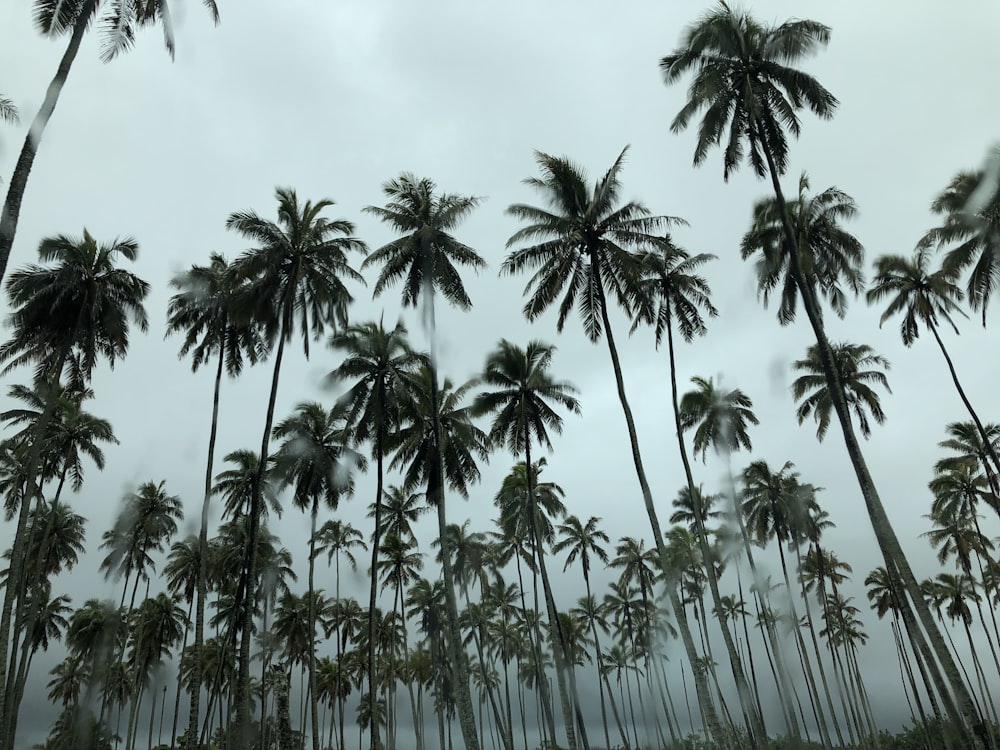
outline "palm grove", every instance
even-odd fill
[[[474,380],[456,384],[438,366],[439,306],[472,307],[462,276],[487,267],[478,250],[461,242],[462,223],[482,202],[407,173],[384,183],[384,204],[365,209],[394,233],[390,243],[371,250],[327,200],[308,200],[279,187],[275,218],[242,209],[225,221],[249,248],[233,260],[217,254],[174,279],[167,326],[194,370],[211,367],[215,378],[201,503],[172,495],[168,479],[152,478],[125,496],[117,522],[96,541],[71,499],[116,440],[112,426],[91,410],[93,372],[127,357],[131,335],[147,333],[147,283],[128,269],[140,250],[136,241],[58,234],[41,241],[38,261],[5,274],[11,316],[0,360],[13,378],[0,457],[6,516],[12,529],[0,619],[0,748],[14,748],[28,681],[46,679],[49,698],[61,712],[44,747],[401,747],[651,747],[679,746],[692,731],[716,747],[766,747],[779,735],[796,747],[887,747],[864,682],[862,605],[842,593],[853,569],[824,543],[823,493],[794,469],[752,458],[717,495],[705,490],[697,463],[710,453],[749,454],[758,419],[749,395],[703,376],[677,383],[677,342],[705,335],[716,312],[702,268],[718,259],[679,248],[669,230],[683,221],[623,200],[624,150],[597,180],[569,159],[537,152],[537,174],[525,180],[525,200],[506,209],[519,224],[499,273],[526,278],[524,314],[529,321],[555,309],[558,332],[577,315],[587,339],[608,349],[638,485],[621,480],[648,514],[651,536],[610,540],[597,517],[577,518],[558,483],[543,475],[552,439],[582,411],[573,385],[559,378],[555,348],[542,340],[497,342]],[[667,85],[691,79],[672,130],[696,129],[695,166],[722,150],[724,179],[746,163],[774,192],[753,206],[739,255],[752,263],[760,296],[784,325],[807,323],[815,341],[793,366],[798,421],[815,421],[819,441],[841,435],[884,562],[864,577],[870,608],[891,630],[916,747],[1000,747],[996,699],[1000,567],[980,522],[1000,509],[1000,427],[980,415],[945,344],[970,309],[985,320],[1000,262],[1000,187],[981,172],[959,172],[932,205],[933,225],[910,256],[879,256],[867,281],[864,248],[846,226],[858,207],[836,187],[814,192],[805,175],[786,197],[788,155],[803,111],[832,119],[839,101],[796,64],[828,43],[829,28],[801,19],[770,27],[721,3],[684,31],[679,48],[659,61]],[[860,442],[882,421],[889,363],[866,343],[830,341],[823,319],[844,316],[858,294],[883,310],[882,322],[899,323],[904,345],[933,338],[965,412],[942,430],[941,459],[933,469],[927,536],[943,572],[919,582],[887,517]],[[666,354],[676,446],[684,472],[673,488],[650,486],[611,321],[618,308]],[[9,184],[0,234],[5,265],[32,161],[89,20],[109,12],[108,57],[128,48],[138,26],[170,22],[162,4],[39,4],[43,32],[70,35],[69,47]],[[272,368],[261,442],[216,456],[221,388],[251,366]],[[275,413],[287,345],[333,364],[327,379],[345,395],[329,403],[301,402],[287,415]],[[368,281],[376,299],[391,294],[419,311],[430,351],[414,349],[403,322],[355,321],[349,311]],[[87,549],[100,549],[102,574],[122,587],[119,600],[73,602],[57,583]],[[298,581],[292,554],[267,525],[291,504],[309,518],[306,580]],[[493,498],[497,518],[490,529],[455,523],[454,500]],[[343,568],[367,571],[368,601],[340,596]],[[60,639],[66,656],[47,676],[32,672],[33,657]],[[342,502],[368,504],[371,527],[359,530],[337,517]],[[482,487],[479,467],[489,460],[514,462],[500,487]],[[437,518],[433,551],[420,548],[413,527],[425,512]],[[780,558],[781,579],[773,584],[754,560],[769,549]],[[558,596],[560,577],[585,583],[586,595],[571,603]],[[600,730],[580,696],[597,678]],[[591,591],[591,573],[602,566],[618,577],[605,591]],[[354,483],[365,472],[375,477],[375,496],[363,498]],[[178,534],[185,513],[200,520],[196,534]],[[15,105],[0,97],[0,119],[17,121]],[[222,524],[210,529],[213,502],[222,507]]]

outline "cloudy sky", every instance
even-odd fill
[[[111,420],[122,445],[109,449],[107,471],[91,472],[73,507],[89,518],[92,550],[116,514],[121,496],[143,481],[164,479],[196,518],[211,404],[212,375],[177,359],[178,341],[163,338],[169,278],[217,250],[233,258],[247,245],[223,226],[230,212],[247,209],[274,216],[274,186],[293,186],[303,198],[336,200],[330,214],[356,221],[358,234],[374,249],[393,237],[360,209],[383,201],[379,186],[404,170],[432,178],[446,191],[483,196],[484,202],[457,234],[488,260],[489,270],[466,278],[474,310],[439,314],[443,372],[458,382],[474,374],[500,337],[522,343],[535,336],[558,346],[553,373],[578,385],[584,416],[570,418],[549,459],[545,477],[562,484],[572,513],[601,516],[609,536],[649,536],[606,349],[587,342],[574,318],[560,336],[550,314],[529,325],[520,315],[524,278],[498,278],[507,239],[518,226],[503,211],[510,203],[538,200],[520,181],[536,173],[533,150],[569,156],[596,177],[630,144],[623,180],[626,196],[690,223],[674,235],[686,249],[720,256],[706,271],[720,315],[706,338],[679,350],[680,379],[711,375],[750,394],[762,424],[752,432],[755,459],[795,463],[804,480],[826,488],[820,499],[838,527],[828,533],[828,546],[855,568],[853,594],[863,603],[862,579],[880,561],[861,498],[836,429],[819,445],[812,424],[796,425],[788,369],[812,340],[805,324],[782,329],[756,299],[752,268],[737,256],[753,203],[770,189],[745,169],[725,184],[718,152],[699,170],[691,166],[695,133],[670,134],[669,122],[685,100],[684,86],[664,87],[657,65],[706,3],[516,1],[496,5],[462,2],[220,2],[223,23],[216,28],[196,0],[174,0],[178,55],[172,64],[155,29],[142,33],[134,50],[109,64],[99,62],[99,36],[89,33],[47,131],[28,186],[10,267],[33,261],[40,238],[57,233],[136,237],[142,250],[134,270],[151,283],[149,335],[135,337],[128,359],[95,377],[93,411]],[[842,101],[832,122],[807,117],[784,183],[789,194],[805,169],[816,191],[835,185],[855,197],[861,212],[851,228],[874,256],[908,252],[933,221],[927,205],[958,169],[977,167],[997,138],[1000,5],[982,0],[954,4],[822,3],[762,1],[751,4],[759,19],[773,23],[799,13],[833,27],[830,47],[804,65]],[[873,346],[892,362],[886,422],[864,447],[882,497],[919,577],[937,572],[932,554],[918,535],[927,530],[928,481],[946,423],[967,418],[930,338],[904,349],[894,324],[879,330],[878,312],[857,301],[845,321],[829,320],[831,337]],[[682,481],[671,429],[665,357],[646,330],[627,338],[628,321],[613,318],[647,469],[662,518]],[[31,27],[30,2],[0,6],[0,91],[19,105],[25,124],[0,128],[0,176],[8,181],[23,136],[58,62],[65,41],[45,41]],[[265,365],[224,386],[218,454],[258,444],[271,371]],[[995,420],[995,330],[969,320],[946,338],[966,388],[986,419]],[[286,357],[277,408],[279,419],[304,399],[333,399],[320,380],[338,363],[335,354],[317,346],[308,362],[297,349]],[[886,624],[863,616],[877,648],[866,651],[866,678],[888,724],[905,718]],[[493,515],[491,499],[513,459],[496,453],[468,504],[452,500],[450,518],[486,530]],[[58,583],[79,605],[90,596],[113,597],[117,585],[99,579],[96,553]],[[358,285],[350,315],[356,322],[400,313],[396,290],[377,300]],[[291,508],[275,528],[290,549],[302,549],[308,518]],[[374,485],[366,479],[340,515],[361,528]],[[695,477],[712,489],[721,487],[725,463],[710,460]],[[42,703],[26,711],[25,726],[47,726]],[[567,606],[583,590],[573,582],[561,587]],[[419,342],[419,319],[409,310],[404,317]],[[428,545],[434,528],[424,525],[419,538]],[[41,678],[33,699],[44,702]],[[363,592],[360,575],[349,593]]]

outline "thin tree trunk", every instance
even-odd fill
[[[179,710],[182,688],[182,682],[178,667],[178,675],[175,696],[170,741],[170,750],[174,750],[176,744],[177,728],[179,716]],[[187,622],[185,626],[181,647],[178,656],[178,665],[180,664],[180,660],[187,646],[187,642],[191,625],[191,617],[194,604],[193,597],[189,602],[189,606],[187,616]],[[159,735],[162,735],[162,727]]]
[[[667,552],[648,481],[643,467],[633,415],[626,396],[622,371],[607,312],[607,303],[602,284],[598,282],[597,287],[602,321],[615,376],[618,395],[625,417],[635,469],[663,571],[667,571],[669,567]],[[724,744],[726,739],[711,699],[711,693],[704,675],[694,674],[694,682],[699,703],[703,704],[709,735],[716,741]],[[693,664],[698,657],[685,614],[676,601],[671,601],[688,660]],[[678,599],[675,592],[672,599]]]
[[[220,347],[218,364],[214,383],[212,416],[210,432],[198,544],[199,564],[197,584],[197,598],[195,614],[195,638],[191,658],[196,667],[193,671],[189,692],[190,699],[187,736],[192,743],[198,735],[198,725],[201,696],[201,664],[204,641],[205,609],[208,595],[207,578],[208,523],[211,500],[215,450],[218,431],[218,424],[221,384],[225,359],[224,347]]]
[[[316,687],[316,665],[315,661],[316,645],[315,630],[317,618],[315,597],[314,578],[315,558],[316,554],[315,545],[319,495],[313,497],[311,513],[311,531],[309,543],[309,556],[308,579],[309,603],[308,609],[309,625],[309,650],[308,659],[310,702],[310,730],[312,750],[320,750],[320,740],[318,718],[318,697]]]
[[[384,428],[380,423],[375,445],[377,473],[375,509],[369,596],[367,657],[368,673],[368,694],[369,706],[374,706],[377,698],[376,691],[376,649],[375,626],[378,583],[377,578],[377,568],[381,529],[382,500],[384,489]],[[369,722],[371,749],[376,750],[381,746],[379,726],[374,711],[370,711]]]
[[[898,577],[906,596],[901,598],[901,608],[908,609],[907,596],[915,610],[961,708],[961,716],[954,716],[952,720],[968,734],[970,724],[973,733],[966,736],[969,741],[987,750],[991,745],[990,739],[969,692],[962,680],[954,660],[929,609],[920,592],[919,586],[882,503],[857,440],[841,381],[834,361],[832,348],[826,335],[820,311],[810,286],[806,283],[799,259],[798,247],[791,223],[771,150],[766,143],[761,143],[767,162],[781,217],[786,242],[793,251],[789,253],[789,269],[802,298],[804,308],[817,340],[817,347],[832,403],[842,429],[846,447],[862,493],[875,535],[890,575]]]
[[[29,128],[11,178],[3,208],[0,212],[0,282],[4,278],[12,248],[21,206],[30,173],[37,150],[46,126],[55,109],[60,95],[79,50],[84,35],[97,7],[98,0],[84,0],[77,14],[69,41],[54,75],[48,86],[45,97]]]

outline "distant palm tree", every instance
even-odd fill
[[[10,124],[17,124],[19,121],[19,114],[18,109],[12,101],[4,96],[0,95],[0,121]]]
[[[61,704],[65,708],[79,703],[85,685],[90,679],[88,663],[80,655],[70,653],[48,672],[53,678],[47,684],[48,692],[47,696],[50,702]]]
[[[920,242],[922,247],[948,248],[945,256],[944,265],[946,272],[956,275],[972,266],[967,285],[967,293],[973,310],[981,310],[983,326],[986,322],[986,309],[997,286],[997,279],[1000,272],[1000,183],[984,169],[974,171],[963,171],[956,174],[947,187],[931,204],[931,211],[943,217],[943,224],[927,232]],[[994,168],[1000,159],[1000,148],[994,147],[990,153],[990,162]]]
[[[1000,453],[1000,425],[993,423],[985,424],[982,434],[973,422],[957,422],[948,424],[946,429],[949,437],[937,445],[954,452],[958,455],[950,455],[943,458],[935,465],[935,471],[940,472],[969,462],[982,468],[991,489],[995,501],[1000,504],[1000,478],[994,469],[989,455],[992,451]],[[1000,505],[994,505],[994,509],[1000,514]]]
[[[353,496],[353,472],[357,469],[364,470],[364,458],[350,447],[350,433],[346,420],[347,414],[341,405],[328,410],[317,402],[305,402],[298,405],[292,415],[274,427],[273,435],[285,440],[274,457],[274,475],[279,478],[279,488],[293,487],[293,504],[310,513],[308,593],[310,606],[315,605],[314,575],[316,552],[317,519],[321,500],[328,509],[337,510],[341,498]],[[308,661],[311,703],[311,734],[313,750],[319,750],[318,692],[316,684],[315,643],[312,639],[309,645]],[[314,621],[317,614],[310,609],[309,620]]]
[[[362,277],[349,265],[347,253],[366,249],[364,243],[353,236],[354,224],[344,219],[329,220],[321,214],[334,203],[327,199],[300,202],[296,191],[279,186],[276,190],[278,217],[277,224],[251,211],[235,212],[228,217],[226,226],[257,245],[243,253],[236,261],[237,275],[249,283],[239,305],[241,312],[259,324],[269,345],[274,345],[274,361],[270,392],[259,454],[260,463],[254,483],[250,508],[249,543],[245,570],[241,573],[238,594],[250,603],[253,597],[251,582],[256,579],[255,554],[262,502],[262,479],[270,457],[269,448],[280,373],[285,344],[293,338],[297,327],[301,333],[304,352],[308,359],[310,337],[319,338],[329,326],[347,326],[347,307],[353,299],[344,283],[344,277],[363,283]],[[236,691],[237,717],[237,736],[249,744],[249,666],[251,635],[249,605],[241,627],[242,635]]]
[[[868,413],[876,423],[881,424],[886,420],[879,397],[869,384],[882,386],[891,393],[886,376],[882,370],[889,370],[889,361],[874,351],[869,345],[844,343],[832,344],[834,361],[846,402],[857,418],[860,431],[863,437],[868,438],[872,432]],[[800,424],[812,415],[817,423],[817,438],[822,441],[830,425],[833,401],[827,379],[823,372],[817,348],[814,344],[807,351],[806,358],[793,362],[793,370],[806,373],[796,378],[791,387],[793,398],[800,402],[797,408],[796,415]]]
[[[255,364],[264,354],[264,344],[258,328],[250,322],[237,320],[235,304],[241,293],[240,282],[233,268],[221,254],[213,253],[208,266],[193,265],[187,272],[173,279],[170,284],[180,291],[171,297],[168,308],[167,334],[180,333],[185,337],[178,356],[192,355],[192,368],[195,372],[217,354],[218,360],[214,382],[213,403],[199,537],[199,561],[207,563],[208,527],[218,423],[221,382],[224,369],[231,377],[237,377],[242,371],[245,362]],[[196,585],[195,639],[192,658],[197,659],[204,640],[204,620],[207,589],[205,582],[207,572],[203,563]],[[197,736],[201,694],[200,672],[195,671],[190,686],[188,737]]]
[[[43,35],[52,38],[68,34],[69,40],[55,74],[49,84],[44,98],[29,128],[15,167],[0,216],[0,280],[4,276],[12,247],[21,206],[29,175],[44,131],[53,113],[87,30],[99,16],[104,33],[101,46],[101,59],[106,62],[132,47],[138,29],[159,23],[163,27],[165,46],[173,59],[174,37],[168,0],[116,0],[107,4],[104,13],[100,12],[102,0],[81,0],[75,3],[52,2],[48,0],[33,0],[35,26]],[[202,0],[216,23],[220,20],[215,0]]]
[[[433,440],[440,443],[444,439],[438,423],[444,397],[439,393],[436,330],[436,298],[439,293],[451,304],[463,310],[471,309],[471,303],[457,266],[468,266],[477,271],[486,266],[485,260],[471,247],[459,241],[452,233],[482,201],[477,197],[438,192],[434,181],[405,173],[382,185],[389,202],[383,206],[369,206],[364,209],[402,235],[371,253],[363,263],[362,268],[378,264],[380,269],[373,296],[378,296],[391,285],[402,282],[402,305],[416,307],[421,300],[424,325],[430,339],[430,357],[427,380],[429,402],[426,411],[431,421]],[[450,657],[447,666],[453,670],[460,724],[465,744],[469,750],[479,750],[480,743],[476,733],[475,718],[465,660],[461,656],[461,641],[450,551],[446,549],[447,516],[444,495],[446,470],[436,458],[429,468],[435,476],[428,485],[427,502],[438,510],[438,540],[442,545],[443,575],[445,580],[447,621],[446,636]],[[372,724],[372,742],[377,747],[379,743],[377,725]],[[443,457],[444,449],[434,448],[434,452]]]
[[[575,398],[576,388],[568,383],[554,380],[548,371],[556,347],[531,340],[524,349],[506,340],[501,340],[496,349],[488,355],[480,380],[486,389],[477,395],[473,407],[475,413],[493,417],[488,438],[492,445],[506,447],[516,458],[523,452],[526,467],[531,466],[531,440],[551,450],[549,431],[561,432],[563,419],[552,407],[557,406],[575,413],[580,413],[579,401]],[[525,471],[528,521],[542,579],[556,665],[569,747],[576,748],[572,705],[576,707],[576,724],[583,746],[589,747],[578,695],[573,665],[558,615],[544,558],[544,549],[537,529],[538,517],[534,496],[532,471]],[[565,679],[569,677],[570,695],[566,693]]]
[[[222,519],[234,519],[248,518],[252,504],[255,483],[260,472],[260,463],[259,454],[249,449],[238,449],[227,454],[222,460],[233,467],[224,470],[215,475],[212,494],[221,496],[223,503]],[[270,465],[261,479],[263,499],[261,506],[262,517],[266,518],[269,510],[280,518],[282,510],[275,484],[275,479]]]
[[[31,503],[39,496],[41,456],[48,443],[43,438],[58,406],[59,384],[66,368],[75,391],[84,390],[99,360],[104,359],[112,366],[127,355],[131,325],[144,332],[149,326],[143,302],[149,290],[148,283],[118,265],[120,259],[135,261],[139,245],[131,238],[100,245],[85,229],[81,239],[60,235],[43,239],[38,247],[39,259],[47,265],[30,265],[11,273],[6,282],[9,303],[13,309],[10,319],[12,337],[0,347],[0,362],[4,363],[3,375],[23,364],[34,364],[36,380],[45,385],[48,400],[35,424],[35,433],[24,461],[24,503]],[[12,743],[19,703],[8,699],[7,672],[13,599],[28,581],[23,566],[26,514],[22,514],[14,533],[10,578],[0,616],[0,725],[10,729],[11,739],[0,737],[0,748]]]
[[[695,426],[692,449],[704,460],[710,447],[736,452],[740,447],[750,451],[752,447],[747,425],[758,425],[759,421],[753,411],[753,402],[740,388],[726,392],[717,387],[713,379],[696,376],[691,379],[697,388],[684,394],[679,405],[681,428],[686,431]]]
[[[951,317],[952,312],[962,313],[958,303],[962,298],[962,292],[954,282],[954,270],[929,271],[930,249],[919,246],[911,259],[896,255],[881,256],[876,262],[876,275],[866,296],[870,303],[889,298],[889,303],[880,319],[880,326],[895,314],[902,313],[901,335],[905,346],[911,346],[918,337],[921,323],[930,330],[946,362],[954,384],[980,435],[994,467],[1000,472],[1000,459],[989,441],[984,426],[961,385],[955,367],[938,330],[939,323],[947,323],[958,335],[958,329]]]

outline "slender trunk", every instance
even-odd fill
[[[947,351],[936,326],[930,321],[928,325],[945,359],[954,384],[961,399],[972,419],[983,442],[984,448],[997,470],[1000,471],[1000,460],[978,415],[973,407],[960,383],[957,373],[951,358]]]
[[[635,469],[663,571],[667,571],[669,567],[667,552],[648,481],[643,467],[633,415],[625,391],[622,371],[607,312],[607,303],[602,284],[597,282],[597,289],[604,330],[616,380],[617,392],[625,417]],[[725,743],[725,735],[711,699],[711,693],[704,674],[694,674],[695,688],[699,703],[703,705],[709,734],[716,742]],[[677,618],[677,623],[688,660],[693,664],[698,657],[686,616],[676,600],[670,603]],[[675,592],[671,599],[678,599]]]
[[[793,251],[789,253],[789,269],[802,298],[803,306],[817,340],[817,346],[833,406],[841,425],[846,447],[862,493],[875,535],[890,575],[898,578],[907,597],[900,597],[903,610],[909,608],[906,598],[910,600],[961,709],[961,716],[952,717],[972,744],[988,749],[991,743],[988,734],[937,625],[920,591],[919,586],[882,503],[855,434],[843,388],[834,360],[832,348],[826,335],[818,304],[804,276],[799,259],[798,248],[771,150],[766,142],[760,144],[768,163],[770,175],[781,217],[786,242]],[[973,732],[968,734],[970,724]]]
[[[694,512],[695,533],[708,581],[713,604],[717,612],[723,612],[721,597],[715,573],[712,553],[708,545],[707,534],[704,524],[702,498],[695,485],[683,437],[679,405],[672,323],[668,312],[667,328],[672,402],[677,443]],[[767,739],[763,721],[754,703],[751,691],[729,630],[720,620],[723,639],[729,658],[743,713],[747,721],[747,729],[751,747],[756,748],[759,742],[766,743]],[[611,335],[608,329],[609,341]]]
[[[316,665],[315,661],[316,643],[315,630],[317,618],[315,597],[314,574],[316,552],[315,545],[319,498],[317,494],[313,499],[311,514],[311,531],[309,543],[309,556],[308,579],[309,603],[308,611],[309,623],[309,652],[308,657],[310,704],[310,730],[312,745],[312,750],[320,750],[320,741],[318,717],[318,697],[316,687]]]
[[[252,744],[249,684],[249,667],[256,593],[257,567],[257,544],[262,510],[264,477],[268,461],[268,453],[285,342],[291,331],[291,306],[287,304],[283,314],[284,320],[280,330],[260,452],[258,469],[254,482],[250,511],[244,567],[237,590],[237,601],[242,602],[239,629],[241,635],[235,696],[236,710],[236,747],[248,747]]]
[[[100,0],[85,0],[79,10],[67,45],[54,76],[50,82],[44,99],[30,126],[12,175],[3,208],[0,212],[0,282],[4,278],[12,248],[21,206],[31,169],[45,128],[54,111],[60,95],[79,50],[83,38]]]
[[[539,724],[543,720],[551,742],[555,743],[555,726],[551,698],[548,692],[547,683],[543,678],[544,673],[537,614],[537,580],[534,585],[536,607],[535,608],[536,616],[529,625],[524,590],[523,572],[521,566],[521,557],[519,552],[515,552],[514,556],[518,575],[522,617],[526,625],[525,629],[531,648],[531,657],[535,672],[538,677],[537,687],[538,701],[540,705],[539,716]],[[534,542],[532,537],[532,550],[534,555]],[[544,736],[544,732],[540,729],[539,734]],[[534,556],[531,564],[534,565]]]
[[[221,384],[225,359],[224,348],[220,347],[218,364],[214,383],[212,416],[210,432],[198,544],[198,563],[197,596],[195,615],[195,638],[191,658],[195,667],[188,690],[190,698],[187,736],[191,741],[198,736],[198,725],[201,696],[201,662],[204,643],[205,610],[208,593],[207,579],[208,575],[207,559],[209,514],[211,501],[214,458],[217,437]]]
[[[170,741],[170,750],[174,750],[176,743],[177,730],[179,715],[179,710],[182,688],[182,681],[180,676],[179,668],[174,703]],[[191,617],[194,604],[194,597],[189,602],[187,618],[182,640],[181,648],[178,654],[178,665],[180,664],[180,660],[183,655],[187,645],[191,623]],[[162,737],[162,727],[160,733]]]
[[[384,487],[384,427],[380,424],[376,438],[376,493],[370,579],[368,619],[367,667],[368,671],[368,698],[370,707],[376,706],[376,646],[375,629],[378,582],[377,577],[378,556],[382,523],[381,518]],[[372,750],[377,750],[381,746],[380,733],[373,709],[369,717],[370,742]]]

